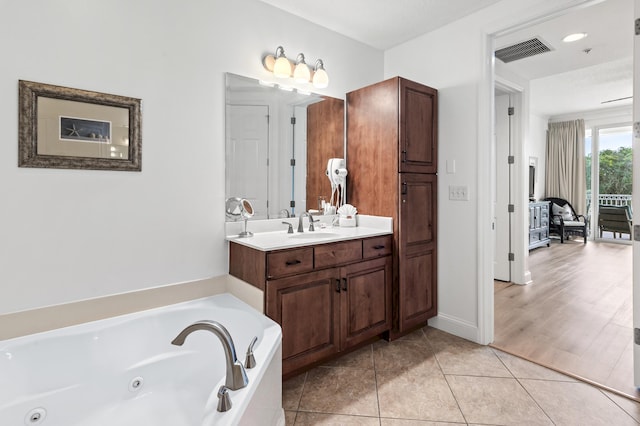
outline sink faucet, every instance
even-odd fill
[[[309,218],[309,223],[310,221],[309,227],[309,231],[314,231],[314,220],[312,216],[307,212],[302,212],[299,217],[298,230],[296,231],[300,233],[304,232],[303,225],[303,217],[305,216]]]
[[[171,342],[173,345],[182,346],[187,336],[193,332],[199,330],[207,330],[215,334],[220,340],[224,349],[226,361],[226,377],[225,386],[231,390],[238,390],[248,385],[248,379],[244,368],[237,358],[233,339],[225,327],[221,324],[215,321],[202,320],[194,323],[188,326],[178,334],[178,336]]]

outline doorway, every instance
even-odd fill
[[[632,201],[632,184],[633,172],[632,149],[632,123],[624,123],[590,127],[586,132],[585,142],[587,181],[587,214],[592,218],[590,222],[591,234],[595,241],[631,243],[631,222],[633,218],[631,205]]]
[[[540,346],[544,345],[544,341],[541,339],[536,341],[536,340],[534,335],[534,338],[529,341],[528,343],[530,347],[534,347],[540,345]],[[594,207],[597,211],[591,213],[593,220],[591,221],[592,225],[597,227],[597,225],[593,225],[594,220],[596,223],[598,220],[598,214],[597,210],[598,208],[596,204]],[[524,184],[518,187],[516,191],[520,195],[516,196],[519,197],[528,190]],[[526,230],[523,226],[522,228],[518,227],[518,229],[515,229],[514,232],[525,234]],[[520,155],[519,158],[520,164],[524,164],[524,159],[526,158],[524,155]],[[588,274],[583,276],[584,280],[589,280],[591,279]],[[592,282],[592,287],[597,287],[598,282]],[[596,135],[599,137],[605,137],[604,133]],[[595,202],[596,203],[600,203],[601,198],[597,198]],[[497,35],[493,35],[491,39],[495,41]],[[559,11],[556,13],[563,13],[567,12],[566,10],[564,11]],[[592,185],[593,189],[598,187],[593,184]],[[517,171],[516,174],[519,175],[521,174],[520,171]],[[549,327],[553,327],[553,324],[548,324]],[[533,293],[533,286],[531,290],[530,288],[530,292]],[[497,318],[499,314],[496,312],[495,314]],[[486,335],[490,334],[490,332],[485,332]],[[488,43],[493,47],[491,41]],[[524,96],[530,96],[530,93],[526,93],[528,94]],[[493,283],[491,283],[491,287],[493,290]],[[522,154],[527,150],[525,149],[524,148]],[[591,194],[591,197],[593,201],[593,194]],[[527,315],[526,314],[523,310],[523,315]],[[545,157],[539,157],[541,160]],[[568,263],[571,263],[571,260],[568,260]],[[535,320],[532,319],[531,322],[533,323]],[[566,273],[574,273],[572,272],[563,272]],[[592,231],[592,235],[594,235],[594,231]],[[594,230],[598,228],[592,228]],[[496,103],[498,102],[496,98]],[[571,259],[570,257],[566,259]],[[541,250],[545,250],[543,249],[538,249]],[[494,77],[495,79],[495,75],[494,73]],[[598,172],[599,176],[600,172]],[[594,202],[592,201],[592,205]],[[552,279],[554,278],[550,278],[548,279]],[[485,304],[485,308],[486,310],[486,306]],[[593,180],[592,178],[591,183]],[[549,297],[553,297],[553,294],[552,296]],[[629,347],[632,347],[632,343],[631,346]],[[570,334],[569,337],[571,337]]]

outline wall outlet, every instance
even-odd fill
[[[468,186],[464,185],[449,185],[449,199],[459,201],[469,201],[469,195]]]

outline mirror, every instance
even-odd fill
[[[328,158],[344,158],[344,100],[301,91],[272,84],[262,84],[256,80],[233,74],[226,73],[226,118],[225,122],[226,156],[225,191],[227,200],[234,198],[249,200],[253,210],[253,219],[262,219],[297,216],[304,211],[318,208],[318,202],[323,196],[327,201],[331,194],[331,184],[325,173]],[[235,220],[228,213],[227,220]]]

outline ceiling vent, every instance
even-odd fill
[[[506,63],[551,51],[552,49],[539,38],[535,36],[534,38],[499,49],[495,51],[495,57]]]

